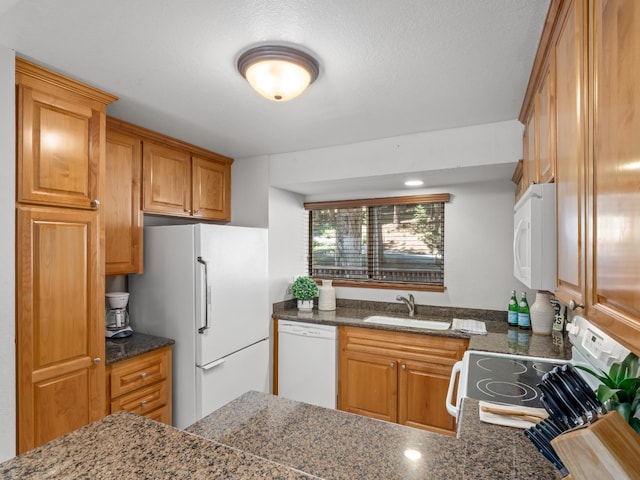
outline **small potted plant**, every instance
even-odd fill
[[[598,387],[596,391],[597,397],[605,406],[609,410],[616,410],[629,424],[640,435],[640,378],[638,378],[638,357],[633,353],[629,353],[627,357],[620,363],[616,362],[611,365],[609,373],[604,372],[596,373],[584,366],[576,366],[581,369],[592,375],[602,382]]]
[[[298,301],[297,305],[299,310],[305,312],[310,312],[313,308],[313,300],[318,294],[318,287],[315,281],[307,276],[301,276],[296,278],[292,285],[292,294]]]

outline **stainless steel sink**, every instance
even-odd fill
[[[406,318],[401,318],[378,315],[374,315],[364,319],[364,323],[370,323],[387,325],[411,327],[418,328],[436,330],[445,330],[449,328],[451,324],[451,322],[414,319]]]

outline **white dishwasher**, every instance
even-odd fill
[[[337,330],[336,326],[278,320],[278,395],[290,399],[328,408],[336,408],[337,398]]]

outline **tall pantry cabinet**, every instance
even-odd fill
[[[16,62],[17,124],[16,274],[17,298],[16,338],[17,354],[18,454],[104,416],[104,232],[101,201],[104,190],[106,106],[117,98],[18,58]]]

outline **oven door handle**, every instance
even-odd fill
[[[452,370],[451,375],[446,398],[446,408],[449,414],[454,417],[457,422],[459,411],[459,407],[453,404],[453,394],[455,387],[456,382],[456,378],[460,373],[463,366],[463,361],[459,361],[454,364]]]

